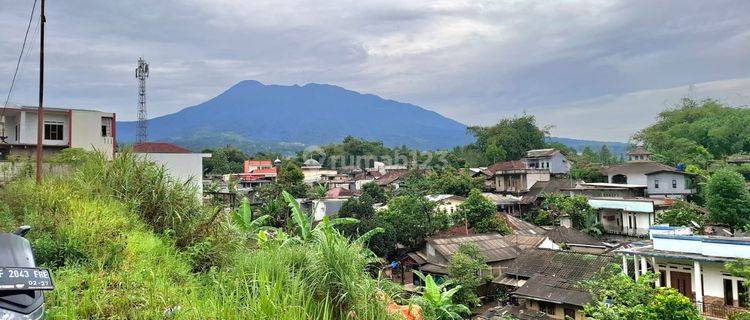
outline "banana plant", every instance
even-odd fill
[[[232,212],[232,218],[235,224],[243,231],[254,234],[262,230],[270,228],[267,224],[273,219],[270,215],[263,215],[254,219],[252,217],[252,212],[249,201],[246,197],[243,197],[238,209]]]
[[[469,308],[462,304],[453,304],[453,296],[462,286],[454,286],[448,289],[454,282],[448,280],[439,285],[435,281],[432,275],[425,275],[418,271],[414,272],[422,281],[425,285],[418,288],[421,294],[420,296],[415,296],[414,298],[418,304],[424,308],[427,313],[432,315],[435,319],[442,320],[455,320],[462,319],[462,315],[469,315],[471,312]]]
[[[348,224],[355,224],[359,222],[359,220],[352,218],[336,218],[332,219],[325,217],[313,230],[313,218],[302,210],[299,204],[293,196],[284,190],[282,194],[288,205],[290,207],[292,219],[296,226],[299,233],[298,236],[303,242],[310,241],[313,231],[327,229],[337,225]]]

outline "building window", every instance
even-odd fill
[[[20,138],[19,134],[20,130],[19,129],[19,125],[15,125],[15,131],[14,129],[15,137],[15,141],[20,142]]]
[[[101,120],[101,133],[102,137],[112,137],[112,130],[113,118],[111,117],[102,117]]]
[[[555,315],[556,305],[552,303],[540,301],[538,301],[539,309],[539,311],[543,312],[549,315],[553,316]]]
[[[64,133],[63,123],[58,121],[45,121],[44,128],[44,140],[63,140],[63,131]]]
[[[675,189],[677,188],[677,181],[678,180],[674,179],[672,181],[672,188]]]
[[[654,181],[654,188],[657,189],[659,188],[659,181],[658,179]]]

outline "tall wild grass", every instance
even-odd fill
[[[365,270],[371,258],[363,254],[363,245],[348,240],[332,228],[324,232],[313,232],[311,241],[268,244],[261,246],[248,234],[232,222],[230,216],[214,209],[202,207],[189,184],[171,179],[162,168],[142,160],[130,153],[124,153],[109,161],[99,155],[89,155],[78,163],[74,174],[47,178],[39,187],[28,177],[11,183],[0,191],[0,230],[9,231],[22,224],[32,225],[33,230],[29,234],[39,263],[52,269],[57,289],[46,294],[48,317],[52,319],[392,319],[378,295],[381,287],[379,280],[371,278]],[[180,246],[175,239],[190,239]]]

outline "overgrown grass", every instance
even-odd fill
[[[383,303],[377,296],[379,283],[365,272],[368,259],[362,252],[361,244],[351,242],[336,232],[316,235],[315,242],[258,247],[222,213],[214,216],[215,208],[201,208],[187,183],[171,180],[162,169],[126,153],[109,162],[100,156],[88,156],[78,164],[75,173],[64,177],[50,177],[38,188],[30,178],[15,181],[0,191],[0,229],[9,231],[22,224],[32,225],[30,236],[39,264],[52,268],[57,289],[46,294],[48,315],[52,319],[389,319]]]

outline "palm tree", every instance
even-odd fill
[[[414,296],[415,302],[421,306],[425,310],[425,314],[429,315],[435,319],[440,320],[455,320],[462,319],[462,315],[469,315],[471,312],[467,306],[453,303],[453,296],[462,286],[455,286],[452,288],[448,289],[453,283],[449,280],[438,285],[431,275],[424,276],[421,272],[416,271],[417,276],[422,280],[424,286],[417,289],[421,291],[421,296]]]

